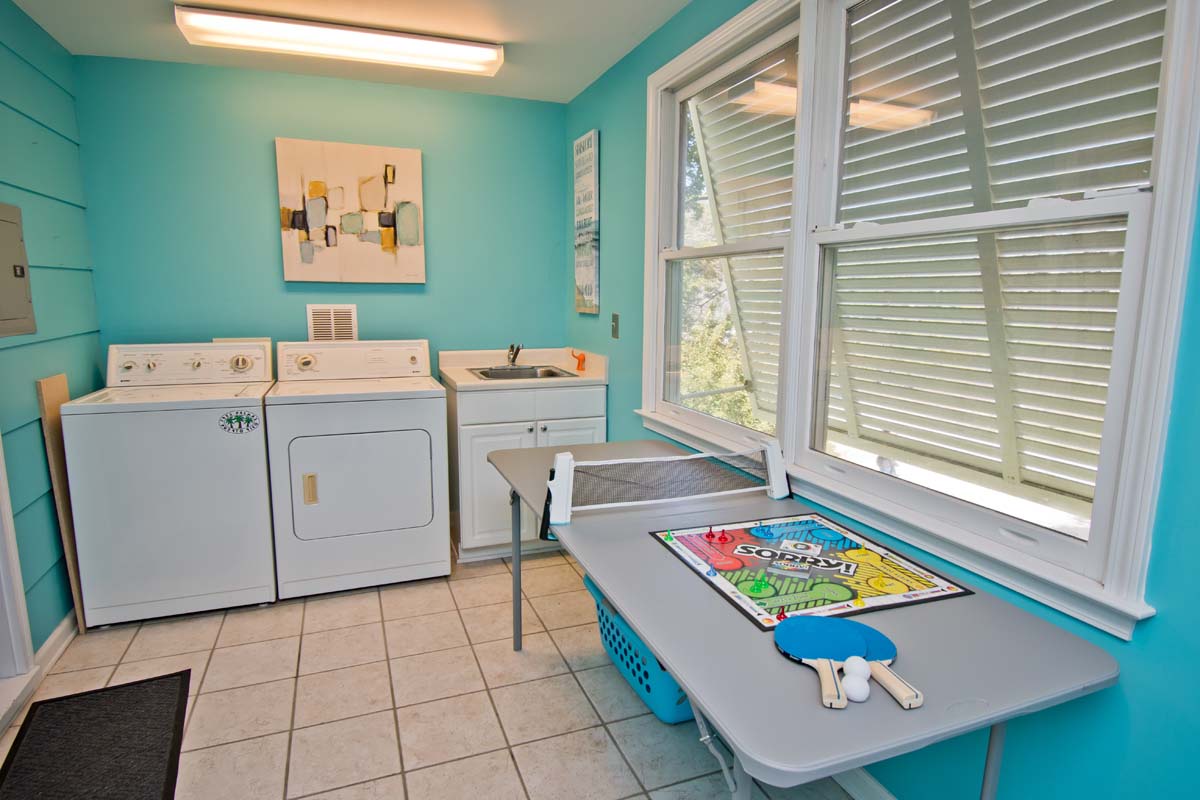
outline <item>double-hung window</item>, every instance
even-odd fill
[[[773,433],[777,432],[784,262],[792,227],[793,177],[796,120],[798,27],[792,24],[671,92],[663,106],[678,145],[662,157],[671,159],[665,170],[671,177],[654,259],[658,293],[664,298],[655,390],[658,412],[703,427]]]
[[[1186,85],[1199,13],[1173,0],[763,0],[651,79],[648,170],[647,337],[643,413],[649,426],[697,445],[729,445],[765,433],[780,438],[799,492],[1124,635],[1151,610],[1142,600],[1145,562],[1167,403],[1160,382],[1171,373],[1186,245],[1174,227],[1194,213],[1195,161],[1177,130],[1196,118]],[[1163,155],[1187,166],[1184,182]]]

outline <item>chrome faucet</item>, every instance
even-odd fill
[[[523,344],[510,344],[507,355],[507,361],[509,366],[515,366],[519,354],[523,348]]]

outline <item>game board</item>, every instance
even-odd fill
[[[926,568],[900,556],[816,513],[650,533],[765,631],[789,616],[845,616],[869,611],[971,594],[970,590],[957,586]]]

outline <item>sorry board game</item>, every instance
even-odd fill
[[[951,583],[933,572],[817,514],[748,521],[670,531],[655,531],[650,533],[765,631],[790,616],[844,616],[885,608],[972,594],[969,590]]]

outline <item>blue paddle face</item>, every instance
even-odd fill
[[[865,657],[867,650],[866,642],[859,631],[852,626],[846,625],[846,620],[834,618],[810,617],[789,617],[774,628],[775,646],[786,656],[795,660],[828,659],[841,662],[853,655]]]
[[[870,661],[891,661],[895,659],[897,654],[897,648],[889,637],[872,627],[853,620],[842,620],[858,632],[866,643],[867,653],[864,657]]]

